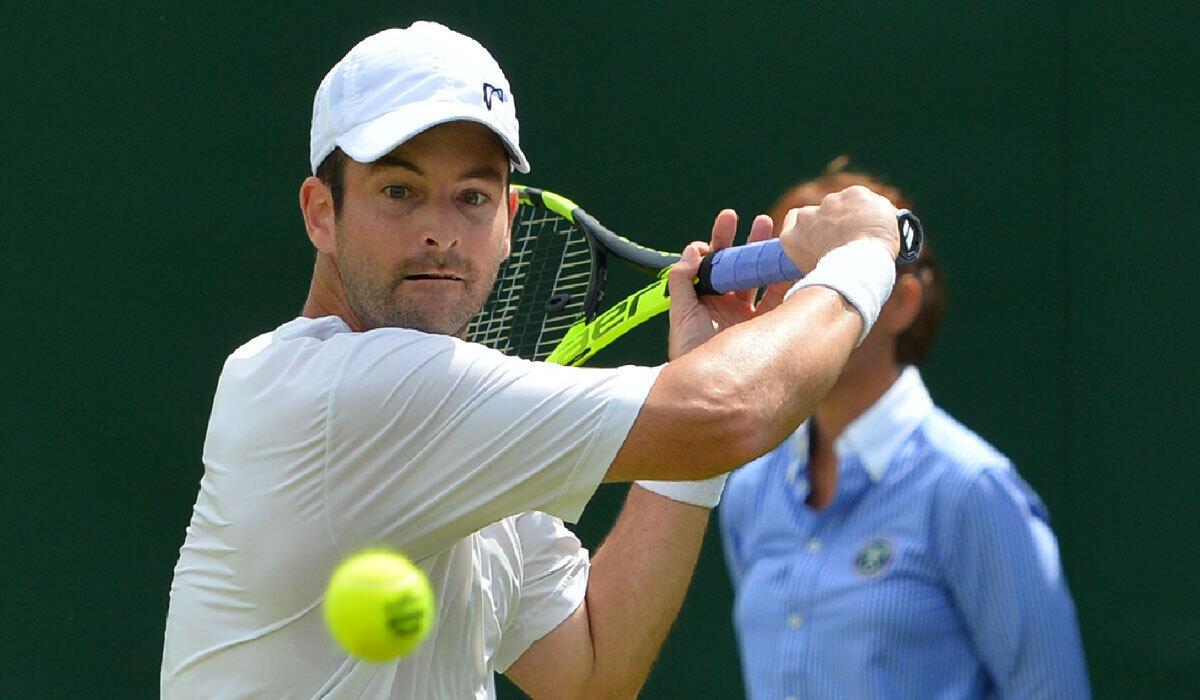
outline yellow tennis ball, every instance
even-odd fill
[[[435,614],[434,599],[428,580],[423,571],[402,555],[386,550],[367,550],[347,558],[333,573],[325,593],[324,612],[327,625],[332,635],[342,648],[352,655],[368,661],[380,662],[408,654],[423,640],[433,626]]]

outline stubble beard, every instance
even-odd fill
[[[419,267],[412,262],[402,263],[384,279],[373,278],[366,266],[353,264],[339,257],[337,265],[347,302],[364,329],[387,328],[406,328],[428,333],[463,337],[470,322],[478,315],[491,291],[498,268],[498,262],[483,271],[475,270],[464,264],[450,265],[445,259],[439,264],[432,260]],[[435,290],[427,290],[414,294],[405,294],[404,286],[425,283],[404,281],[405,276],[415,269],[428,270],[445,267],[462,277],[462,281],[444,284],[462,286],[462,290],[449,289],[450,294],[436,295]]]

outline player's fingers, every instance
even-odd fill
[[[713,225],[710,244],[711,250],[715,251],[732,246],[736,232],[738,220],[736,212],[730,209],[725,209],[718,213]]]
[[[796,229],[802,229],[811,225],[811,221],[815,218],[820,210],[818,206],[809,205],[802,207],[798,207],[790,209],[785,216],[781,230],[781,236]]]
[[[701,258],[708,249],[708,245],[701,242],[693,242],[684,249],[680,260],[674,264],[668,274],[668,287],[672,300],[672,311],[676,305],[685,306],[690,306],[697,303],[697,296],[693,287],[693,281],[697,274]]]
[[[773,235],[773,222],[770,216],[765,214],[761,214],[756,217],[752,223],[747,243],[753,243],[768,239]],[[746,304],[753,304],[757,295],[758,289],[750,289],[737,292],[736,296]]]
[[[795,265],[804,271],[811,270],[817,260],[829,246],[821,237],[812,235],[815,228],[820,209],[814,205],[790,209],[785,217],[779,233],[780,242],[785,252]]]
[[[752,223],[747,243],[751,243],[772,238],[774,229],[773,221],[769,215],[765,214],[759,214]]]
[[[710,244],[700,251],[702,256],[711,252],[730,247],[733,243],[736,233],[738,221],[738,214],[733,209],[724,209],[718,213],[712,228]],[[711,297],[705,300],[711,302]]]

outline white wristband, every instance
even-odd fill
[[[863,321],[863,329],[857,343],[861,344],[878,318],[882,307],[889,297],[895,280],[895,262],[883,244],[872,240],[856,240],[833,249],[824,255],[813,269],[787,292],[785,300],[800,289],[813,286],[825,286],[838,292],[857,310]]]
[[[638,481],[634,483],[648,490],[673,500],[711,509],[715,507],[719,502],[728,474],[723,474],[705,480],[697,481]]]

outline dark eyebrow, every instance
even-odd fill
[[[419,176],[425,176],[424,172],[416,165],[393,153],[389,153],[368,164],[370,171],[374,172],[391,167],[398,167],[410,171]],[[459,180],[480,179],[502,183],[505,181],[504,173],[494,166],[488,165],[482,165],[468,170],[459,175]]]
[[[459,180],[476,179],[480,179],[503,183],[505,179],[504,173],[494,166],[488,165],[484,165],[469,170],[461,174]]]
[[[369,170],[373,172],[382,169],[389,167],[399,167],[411,171],[417,175],[424,176],[424,172],[417,166],[393,153],[389,153],[382,156],[378,159],[368,164]]]

